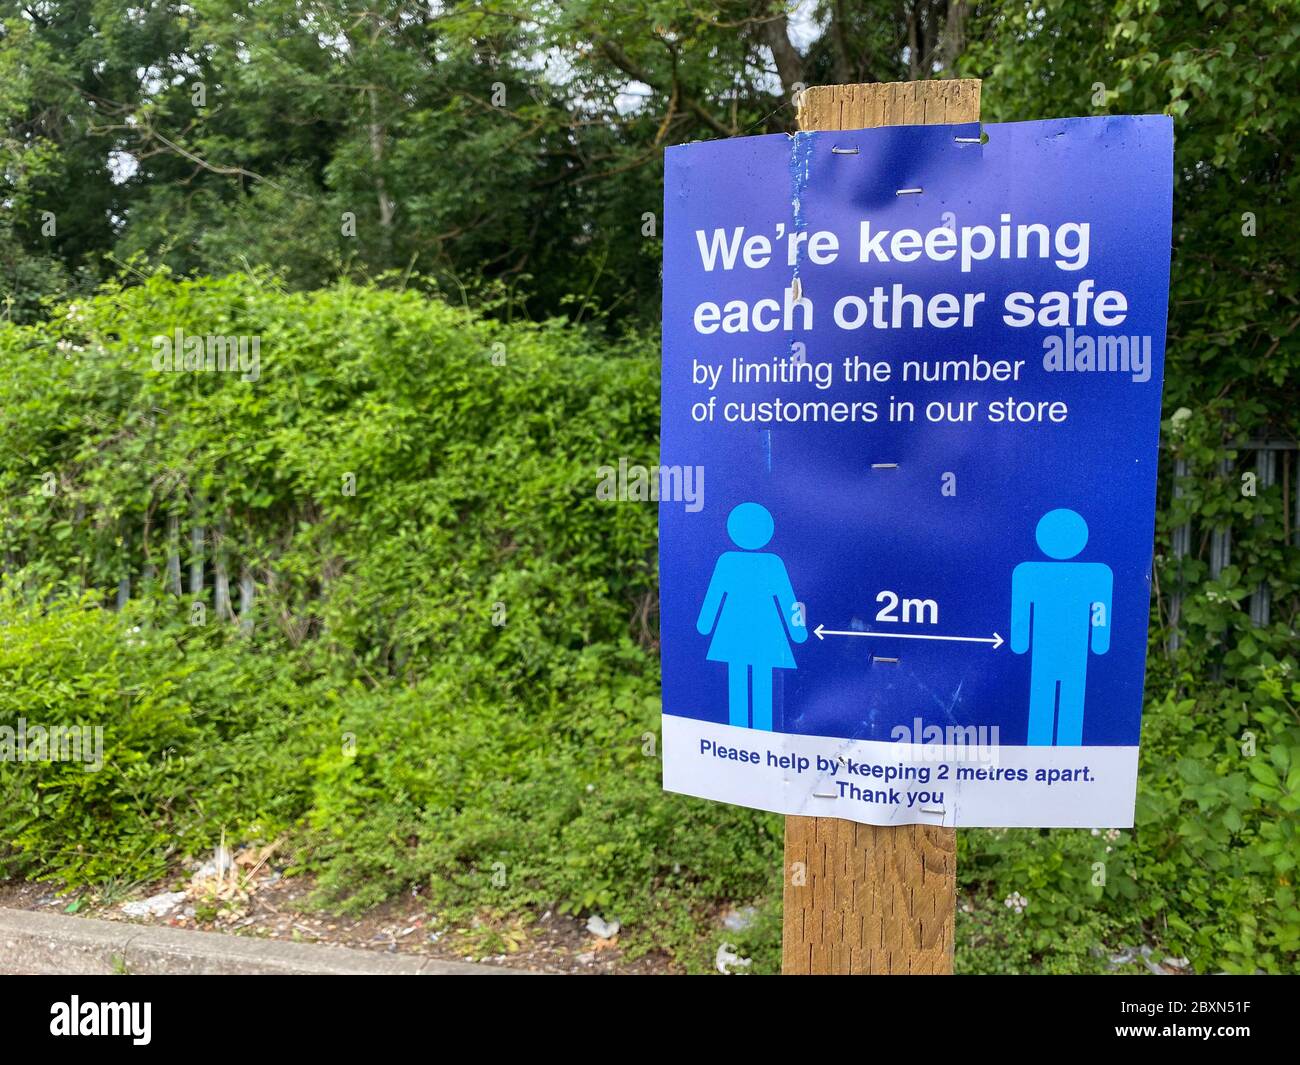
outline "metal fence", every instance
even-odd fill
[[[1300,445],[1286,441],[1246,441],[1232,449],[1237,457],[1223,457],[1218,466],[1218,474],[1226,480],[1244,470],[1255,474],[1255,492],[1259,494],[1274,486],[1281,479],[1284,524],[1283,535],[1288,544],[1300,547],[1300,492],[1296,491],[1296,453]],[[1172,530],[1171,546],[1176,565],[1176,581],[1169,597],[1168,647],[1171,652],[1179,648],[1181,641],[1180,625],[1184,595],[1183,563],[1192,553],[1193,525],[1189,521]],[[1213,524],[1208,530],[1209,541],[1208,562],[1210,579],[1218,579],[1232,560],[1233,528],[1230,520]],[[1267,582],[1261,580],[1251,594],[1249,608],[1251,623],[1258,628],[1270,625],[1272,611],[1271,590]],[[1175,459],[1173,475],[1173,496],[1181,499],[1190,474],[1187,459]]]

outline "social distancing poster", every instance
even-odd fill
[[[1132,824],[1149,611],[1157,456],[1171,236],[1172,126],[1168,117],[1138,116],[778,135],[678,146],[666,152],[660,539],[664,784],[669,790],[789,814],[833,816],[874,824],[1125,827]]]

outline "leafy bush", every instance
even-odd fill
[[[48,323],[0,332],[12,373],[3,386],[3,549],[10,561],[0,722],[24,715],[107,725],[109,768],[97,775],[59,765],[9,775],[0,815],[19,828],[7,834],[10,865],[73,885],[157,876],[171,857],[208,848],[219,835],[290,832],[328,902],[363,907],[418,884],[443,906],[559,906],[618,915],[642,950],[658,942],[680,952],[717,901],[762,894],[781,867],[776,819],[662,794],[659,784],[653,508],[599,505],[594,492],[601,462],[654,461],[658,389],[655,347],[634,338],[611,349],[556,325],[503,328],[417,295],[348,287],[290,296],[262,277],[180,284],[161,277],[65,309]],[[237,374],[153,373],[151,336],[183,333],[260,336],[261,378],[243,383]],[[208,528],[203,625],[193,625],[193,597],[167,594],[167,555],[191,562],[185,544],[169,548],[166,515]],[[215,617],[213,548],[233,575],[246,566],[257,578],[252,634]],[[137,596],[121,614],[101,609],[128,575]],[[45,694],[79,683],[95,695],[75,701]]]
[[[0,326],[0,554],[6,570],[0,613],[0,721],[104,725],[104,771],[68,764],[0,765],[1,860],[8,872],[116,893],[164,874],[180,856],[201,854],[218,839],[290,838],[295,870],[314,873],[322,905],[363,908],[413,888],[450,915],[559,908],[619,918],[633,952],[661,947],[690,969],[707,969],[722,943],[769,971],[779,965],[781,819],[660,791],[654,511],[649,506],[597,504],[598,465],[655,461],[658,393],[655,339],[595,340],[573,327],[492,324],[417,294],[343,285],[314,293],[286,293],[265,275],[187,282],[157,276],[62,308],[43,323]],[[1288,614],[1299,582],[1276,487],[1247,498],[1219,475],[1215,423],[1199,414],[1167,429],[1188,470],[1176,508],[1161,514],[1158,580],[1183,591],[1182,648],[1166,651],[1165,597],[1155,600],[1137,825],[1133,832],[961,831],[958,965],[967,970],[1091,971],[1105,967],[1098,948],[1150,943],[1205,970],[1294,970],[1300,929],[1295,893],[1300,689]],[[261,375],[153,372],[152,337],[175,331],[259,336]],[[1234,565],[1213,578],[1197,553],[1175,561],[1164,547],[1174,526],[1190,519],[1235,522]],[[217,559],[233,587],[245,569],[256,583],[249,630],[216,608]],[[1252,628],[1244,600],[1260,579],[1272,586],[1276,623]],[[202,562],[202,595],[173,595],[170,574]],[[740,931],[718,926],[722,909],[754,904],[754,920]],[[172,514],[178,531],[206,529],[202,559],[168,533]],[[132,581],[129,601],[113,610],[122,580]],[[1013,892],[1028,900],[1022,911],[1002,904]]]
[[[261,834],[260,823],[284,823],[300,809],[309,792],[298,762],[305,744],[283,720],[302,697],[279,661],[232,655],[215,634],[156,626],[146,605],[111,615],[90,601],[25,602],[8,589],[0,597],[0,724],[14,729],[74,725],[102,729],[102,769],[94,770],[88,746],[80,762],[36,761],[2,766],[0,801],[5,827],[0,863],[12,870],[30,872],[71,885],[127,886],[162,876],[172,858],[211,847],[213,826],[228,826],[236,835]]]

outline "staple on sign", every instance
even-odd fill
[[[915,194],[919,194],[923,192],[922,187],[917,187],[913,188],[907,188],[896,190],[896,195]]]
[[[874,656],[872,661],[885,663],[896,664],[899,662],[899,658],[895,657]]]
[[[857,147],[849,148],[841,148],[832,146],[831,151],[832,154],[843,155],[855,155],[859,154],[859,150]]]
[[[871,469],[898,469],[898,463],[873,463]]]

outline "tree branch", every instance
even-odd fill
[[[640,81],[661,93],[669,91],[644,68],[638,64],[615,42],[607,38],[599,38],[597,43],[601,53],[623,72],[635,80]],[[680,105],[695,116],[713,131],[724,137],[730,137],[733,131],[715,117],[694,98],[681,91],[675,84],[672,91],[676,92]]]

